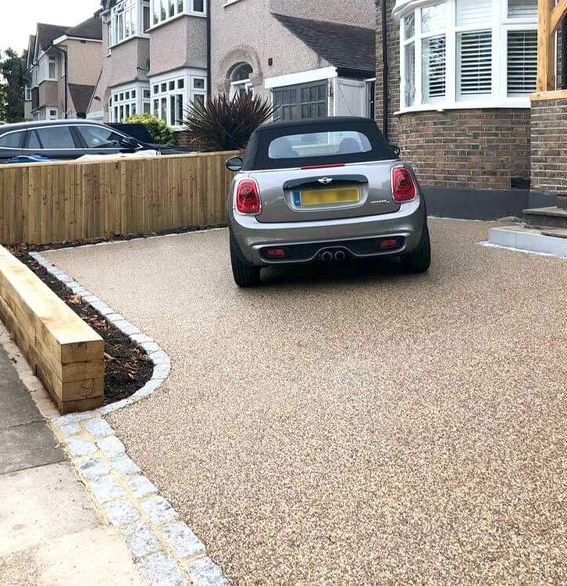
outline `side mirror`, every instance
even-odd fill
[[[401,150],[399,146],[395,145],[391,145],[391,147],[396,156],[399,157],[401,153]]]
[[[140,143],[139,145],[138,141],[133,138],[129,137],[124,137],[120,142],[120,146],[125,149],[133,151],[138,150],[140,147]]]
[[[226,165],[227,169],[233,172],[238,172],[242,170],[243,166],[244,163],[242,158],[240,157],[232,157],[226,161]]]

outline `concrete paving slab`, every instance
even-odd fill
[[[102,585],[123,586],[140,584],[141,580],[138,573],[134,571],[131,557],[125,541],[117,530],[110,531],[105,527],[99,527],[78,533],[71,533],[50,541],[38,548],[35,553],[36,564],[42,576],[41,583],[47,586],[98,586]],[[73,560],[73,564],[69,564],[69,560]]]
[[[4,349],[0,346],[0,404],[2,408],[0,412],[0,430],[13,426],[40,421],[43,421],[27,388],[22,383],[12,362],[8,357]]]
[[[58,464],[50,465],[0,476],[0,556],[30,548],[67,534],[95,528],[99,525],[99,520],[94,512],[94,507],[73,472],[69,463],[63,462]]]
[[[0,429],[0,475],[63,461],[64,456],[61,450],[57,448],[54,437],[43,420],[23,425],[13,426],[6,429]]]
[[[4,348],[0,345],[0,475],[26,469],[62,461],[64,457],[63,452],[56,447],[55,439],[39,411],[29,391],[23,384],[13,363],[8,356]]]
[[[526,227],[516,226],[514,227],[500,227],[489,230],[488,243],[495,245],[528,252],[533,252],[541,254],[546,254],[567,259],[567,238],[553,235],[543,234],[542,231]]]

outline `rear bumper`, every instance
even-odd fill
[[[353,257],[368,257],[399,254],[413,250],[419,243],[422,232],[426,224],[426,214],[422,199],[418,198],[413,201],[402,205],[399,211],[395,213],[337,220],[329,220],[313,222],[259,223],[254,216],[245,216],[229,211],[229,226],[243,255],[247,261],[257,266],[266,266],[276,264],[293,264],[309,262],[315,259],[321,251],[327,248],[344,248]],[[357,241],[371,238],[401,238],[401,245],[393,250],[370,252],[366,250],[361,254],[360,246],[349,247],[348,241]],[[264,257],[262,252],[267,246],[288,246],[308,245],[306,254],[301,258],[269,260]]]

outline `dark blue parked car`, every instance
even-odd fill
[[[75,159],[88,154],[112,154],[145,150],[159,150],[163,155],[172,154],[181,154],[192,151],[190,149],[169,145],[158,145],[137,139],[122,130],[126,125],[119,130],[98,122],[80,119],[75,120],[35,121],[0,126],[0,163],[22,156],[41,156],[51,160],[64,160]]]

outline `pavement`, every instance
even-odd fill
[[[133,585],[142,583],[121,534],[103,523],[94,508],[93,504],[68,463],[45,419],[57,413],[41,384],[32,373],[4,328],[0,326],[0,582],[1,586],[22,585],[62,586],[111,584]]]
[[[55,251],[44,255],[158,342],[172,358],[172,372],[165,385],[150,398],[108,417],[130,454],[208,548],[209,553],[233,583],[565,583],[567,579],[567,459],[567,356],[567,263],[563,260],[478,246],[493,223],[432,220],[434,261],[428,275],[407,276],[386,265],[357,271],[271,271],[261,289],[237,290],[230,275],[227,232],[222,230]]]

